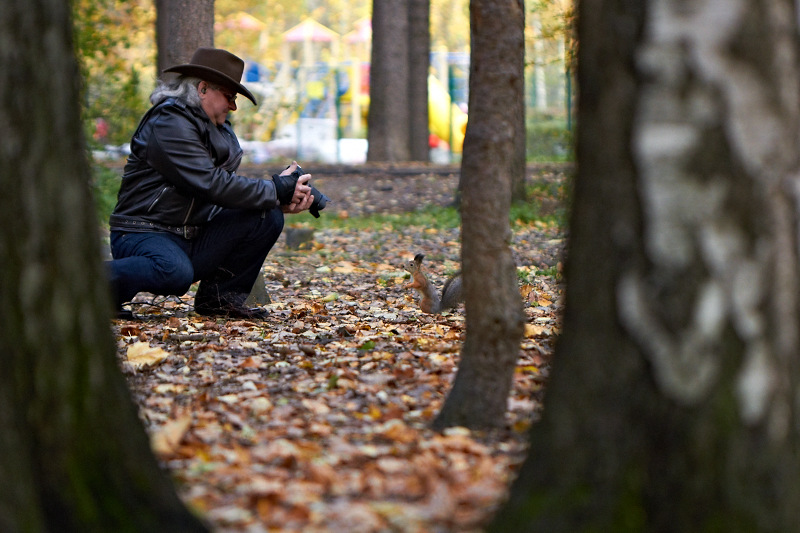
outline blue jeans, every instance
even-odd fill
[[[190,240],[176,234],[156,231],[139,233],[118,231],[111,231],[111,248],[113,260],[107,262],[109,278],[117,309],[125,302],[132,300],[139,291],[162,295],[184,295],[194,281],[200,281],[195,304],[201,299],[206,306],[219,307],[224,303],[241,305],[251,290],[266,257],[282,232],[285,217],[279,208],[263,211],[225,209],[204,226],[196,237]]]

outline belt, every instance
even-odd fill
[[[141,231],[144,229],[148,229],[161,231],[165,231],[176,234],[183,237],[188,240],[193,239],[198,236],[202,227],[200,226],[171,226],[147,221],[135,220],[111,220],[112,226],[117,226],[134,231]]]
[[[167,231],[178,234],[188,240],[194,239],[200,232],[201,226],[186,226],[174,227],[162,225],[155,225],[155,227],[159,227]]]

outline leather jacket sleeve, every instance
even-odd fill
[[[192,109],[177,105],[164,106],[152,119],[149,132],[142,132],[146,138],[144,147],[146,163],[183,195],[228,208],[265,209],[277,207],[278,202],[274,183],[270,180],[249,178],[235,173],[241,158],[241,149],[232,131],[228,127],[218,128],[205,117],[194,116]]]

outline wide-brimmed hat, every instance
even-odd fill
[[[173,72],[196,77],[208,82],[222,85],[234,90],[238,93],[243,95],[257,105],[254,96],[240,83],[244,69],[244,60],[225,50],[207,47],[201,47],[196,50],[191,59],[190,63],[171,67],[164,70],[164,72]]]

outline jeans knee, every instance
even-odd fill
[[[270,231],[268,232],[265,240],[269,243],[269,249],[271,249],[277,241],[281,234],[284,227],[284,213],[279,209],[274,209],[270,211]]]
[[[265,245],[270,250],[281,234],[284,227],[284,214],[279,207],[274,209],[266,210],[259,218],[257,228],[257,240]]]
[[[158,292],[164,294],[182,295],[188,291],[194,279],[194,270],[191,263],[188,261],[170,262],[159,262],[155,265],[156,269],[156,283]]]
[[[269,223],[269,227],[273,229],[276,233],[280,234],[282,232],[284,225],[284,213],[279,209],[273,209],[268,211],[266,217]]]

